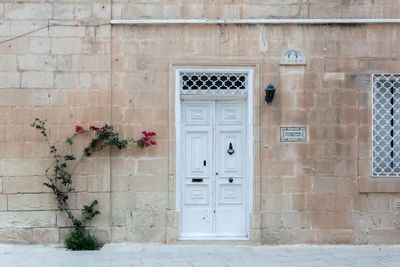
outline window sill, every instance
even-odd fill
[[[369,176],[371,177],[360,177],[359,180],[359,192],[362,193],[400,193],[400,177],[392,177],[388,178],[382,177],[375,177]]]

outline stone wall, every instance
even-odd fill
[[[110,39],[111,29],[109,23],[111,5],[109,1],[3,1],[0,5],[0,42],[30,31],[37,30],[29,34],[0,44],[0,182],[0,240],[22,240],[32,242],[57,242],[66,232],[62,227],[66,225],[64,216],[58,211],[53,195],[42,185],[44,181],[43,172],[51,161],[46,144],[40,134],[29,126],[36,117],[48,120],[51,140],[64,140],[66,136],[72,134],[76,124],[81,124],[87,127],[91,124],[103,124],[111,121],[110,90]],[[106,227],[109,232],[110,196],[109,190],[110,168],[109,152],[90,160],[81,170],[75,187],[78,192],[71,197],[71,206],[79,209],[91,199],[99,199],[102,214],[94,224]],[[68,26],[50,26],[59,25],[88,24],[107,24],[98,27]]]
[[[308,243],[347,243],[356,244],[379,243],[398,243],[399,212],[394,203],[400,199],[400,182],[395,179],[370,178],[371,110],[371,93],[370,74],[377,72],[400,72],[399,25],[375,25],[219,25],[109,26],[110,19],[187,18],[307,18],[330,17],[392,18],[399,14],[395,1],[312,1],[158,1],[98,1],[8,1],[0,5],[0,241],[16,240],[44,243],[59,242],[65,235],[68,226],[65,216],[57,211],[53,196],[43,185],[43,171],[51,161],[43,138],[28,125],[37,117],[48,119],[51,139],[58,140],[73,132],[76,124],[85,126],[112,123],[123,137],[138,136],[142,130],[157,131],[158,146],[143,151],[131,146],[127,151],[104,151],[85,163],[76,179],[76,191],[71,198],[71,205],[77,210],[94,198],[99,200],[102,214],[92,222],[94,233],[106,242],[175,242],[178,236],[179,214],[175,211],[174,134],[170,129],[174,122],[173,105],[170,101],[173,64],[226,66],[255,65],[255,93],[259,95],[256,112],[260,121],[254,125],[259,137],[256,144],[256,166],[254,210],[251,225],[251,241],[266,244]],[[292,144],[279,142],[279,126],[307,126],[308,142]],[[279,65],[281,53],[290,48],[298,48],[308,56],[307,66],[283,66]],[[279,89],[271,106],[263,100],[264,88],[270,81]],[[43,26],[42,29],[6,42],[2,41]]]
[[[214,19],[242,19],[249,18],[253,19],[264,18],[373,18],[398,18],[400,14],[398,0],[205,0],[113,0],[112,19],[199,19],[203,18]]]
[[[261,97],[265,87],[270,81],[279,89],[272,106],[267,105],[262,97],[259,104],[260,167],[260,189],[259,210],[255,210],[252,227],[254,241],[259,237],[264,244],[310,243],[351,243],[355,244],[376,243],[397,243],[398,213],[393,202],[399,197],[390,186],[384,187],[385,179],[369,178],[381,185],[379,190],[371,194],[360,189],[359,180],[370,174],[370,124],[371,120],[370,97],[371,88],[370,75],[375,72],[397,72],[399,65],[395,34],[400,28],[394,25],[308,26],[220,26],[214,25],[192,26],[122,26],[113,28],[113,35],[121,37],[113,40],[113,48],[119,50],[112,56],[119,66],[112,69],[120,78],[113,93],[123,96],[116,108],[122,110],[131,108],[130,99],[145,88],[152,88],[160,98],[154,107],[168,109],[169,62],[180,62],[186,66],[202,64],[241,65],[252,62],[258,65],[259,72],[255,75],[259,85],[257,92]],[[280,143],[279,138],[279,126],[306,126],[309,133],[307,143]],[[285,50],[295,46],[306,53],[309,63],[305,66],[280,66],[280,56]],[[138,88],[131,86],[131,77],[139,77],[143,85]],[[400,181],[392,180],[397,186]]]

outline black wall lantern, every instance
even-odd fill
[[[268,104],[271,104],[273,100],[275,94],[276,88],[270,83],[265,90],[266,94],[265,99]]]

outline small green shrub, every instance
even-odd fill
[[[73,250],[98,250],[102,245],[96,238],[88,233],[84,233],[77,231],[71,231],[67,236],[65,240],[65,243],[68,249]]]

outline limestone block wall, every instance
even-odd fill
[[[333,1],[296,0],[274,1],[211,1],[145,0],[32,1],[2,1],[0,8],[0,242],[14,240],[44,243],[59,242],[65,235],[68,225],[65,216],[58,211],[53,196],[43,185],[43,172],[50,162],[47,146],[42,137],[28,125],[37,117],[48,118],[51,140],[63,139],[73,132],[76,123],[85,127],[110,123],[125,137],[139,135],[143,129],[157,132],[157,146],[147,150],[130,147],[125,151],[105,151],[88,160],[79,171],[71,204],[76,210],[93,199],[99,199],[102,214],[93,221],[93,231],[104,242],[176,242],[179,231],[179,215],[176,211],[174,135],[174,107],[170,99],[174,64],[189,66],[253,66],[255,71],[255,95],[259,96],[254,110],[258,118],[254,125],[258,137],[255,141],[254,209],[251,218],[251,242],[266,244],[309,243],[347,243],[356,244],[379,243],[398,243],[399,211],[395,204],[400,198],[400,182],[396,179],[371,178],[371,93],[370,74],[377,72],[400,72],[399,25],[342,25],[180,25],[136,26],[110,25],[110,19],[241,18],[319,18],[323,17],[398,18],[397,0]],[[282,126],[305,126],[308,134],[306,143],[280,143],[278,130]],[[304,66],[284,66],[279,64],[281,53],[290,48],[301,49],[307,56],[308,63]],[[265,86],[271,81],[278,90],[272,106],[263,100]],[[7,39],[38,28],[42,29],[11,40]]]
[[[240,19],[249,18],[253,19],[262,18],[398,18],[400,13],[397,0],[205,0],[112,0],[112,19],[200,19],[204,18],[215,19]]]
[[[260,140],[271,145],[270,149],[261,150],[261,166],[262,184],[261,190],[262,216],[261,237],[263,243],[391,243],[397,243],[398,223],[398,212],[393,203],[399,196],[397,189],[399,181],[395,179],[371,178],[371,74],[375,72],[382,73],[397,73],[399,68],[398,54],[395,33],[399,30],[398,26],[360,25],[351,27],[335,26],[277,27],[266,27],[270,58],[264,59],[260,77],[265,76],[267,66],[274,64],[273,68],[269,69],[273,74],[264,81],[265,85],[270,80],[277,84],[281,90],[278,94],[277,102],[270,107],[264,105],[264,110],[260,110],[261,125]],[[308,143],[298,144],[289,144],[279,143],[277,137],[280,125],[307,125],[309,137]],[[306,67],[279,66],[278,51],[286,47],[300,47],[308,56],[309,62]]]
[[[176,26],[115,26],[112,35],[120,37],[113,39],[113,78],[114,84],[113,93],[122,96],[121,101],[113,103],[113,110],[120,114],[127,109],[142,109],[131,103],[133,97],[139,97],[142,89],[129,85],[133,76],[144,84],[140,88],[151,88],[155,92],[153,101],[155,109],[174,109],[168,101],[168,92],[171,88],[171,64],[233,66],[252,64],[258,65],[256,94],[260,94],[257,112],[259,117],[258,133],[259,167],[259,184],[255,186],[255,208],[252,219],[252,240],[267,244],[308,243],[343,243],[356,244],[379,243],[398,243],[398,211],[393,203],[400,196],[397,190],[400,182],[395,179],[370,178],[371,86],[370,75],[375,72],[397,72],[400,63],[396,44],[399,25],[308,26],[216,25],[180,25]],[[280,126],[307,126],[308,136],[307,143],[281,143],[279,139]],[[281,55],[287,48],[299,48],[308,56],[308,64],[304,66],[283,66],[279,64]],[[279,89],[271,107],[263,100],[264,88],[270,81]],[[376,186],[370,190],[361,186],[364,180]],[[150,232],[152,222],[148,220],[146,230]],[[173,199],[168,209],[174,209]]]
[[[36,117],[48,120],[51,140],[65,140],[66,136],[73,133],[75,125],[80,124],[88,128],[90,124],[98,125],[111,121],[110,92],[110,26],[60,26],[79,24],[108,24],[111,10],[111,1],[1,1],[0,6],[0,168],[0,241],[21,240],[30,242],[49,243],[59,242],[65,233],[65,217],[58,211],[53,195],[42,185],[44,181],[43,172],[51,162],[46,144],[38,132],[29,126]],[[110,189],[109,185],[110,173],[109,152],[100,155],[83,165],[75,187],[78,193],[71,195],[71,206],[79,209],[91,199],[99,199],[102,215],[93,223],[99,226],[109,225],[110,209]],[[10,38],[34,30],[31,34],[7,41]]]

